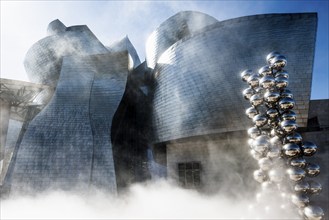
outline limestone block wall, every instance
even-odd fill
[[[255,71],[266,64],[265,57],[271,51],[279,51],[287,57],[288,61],[287,70],[290,75],[290,83],[288,88],[293,92],[296,103],[294,110],[298,116],[297,122],[300,127],[306,127],[308,114],[314,54],[317,20],[316,14],[310,13],[303,14],[272,14],[243,17],[216,23],[208,26],[191,36],[181,40],[166,50],[161,56],[154,71],[155,83],[154,87],[153,110],[154,143],[162,142],[192,136],[243,130],[247,129],[251,124],[250,120],[244,114],[245,109],[251,105],[243,98],[241,92],[247,86],[240,80],[240,72],[246,69],[251,69]]]

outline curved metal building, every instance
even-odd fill
[[[7,177],[12,189],[20,189],[26,191],[30,189],[41,190],[51,187],[57,187],[63,189],[70,189],[81,186],[95,186],[116,192],[116,180],[111,139],[111,132],[112,120],[123,96],[129,72],[140,63],[136,52],[127,37],[113,47],[105,48],[94,36],[85,25],[65,28],[57,21],[50,23],[50,29],[54,35],[41,40],[32,47],[27,54],[25,64],[28,73],[32,80],[56,86],[54,94],[46,107],[30,122],[22,140],[15,152]]]
[[[272,51],[278,51],[286,56],[288,61],[287,69],[290,79],[288,88],[293,92],[296,103],[294,110],[298,116],[297,122],[302,129],[307,127],[313,64],[317,25],[317,15],[313,13],[255,15],[221,21],[200,12],[185,11],[177,14],[162,23],[151,35],[146,43],[146,61],[141,64],[136,51],[127,37],[109,47],[102,45],[86,26],[67,27],[58,20],[51,22],[48,27],[49,36],[35,43],[28,52],[25,61],[25,66],[31,81],[52,86],[56,89],[49,103],[30,123],[21,142],[16,150],[7,176],[8,182],[15,189],[28,186],[38,190],[53,186],[66,189],[73,188],[82,184],[100,187],[113,191],[123,186],[150,178],[149,161],[161,163],[158,167],[165,168],[165,174],[169,178],[176,180],[185,187],[201,189],[208,192],[221,191],[234,194],[235,189],[250,185],[250,170],[255,167],[253,159],[248,153],[246,129],[251,125],[243,110],[248,106],[241,93],[245,86],[240,77],[240,72],[246,69],[251,69],[255,71],[265,65],[265,56]]]
[[[276,14],[258,15],[238,18],[215,23],[199,29],[196,33],[188,35],[184,38],[172,44],[167,50],[157,55],[159,57],[154,72],[155,82],[153,108],[153,125],[155,132],[154,143],[163,142],[192,136],[243,130],[248,127],[249,121],[243,111],[248,105],[241,95],[245,85],[241,82],[239,73],[246,69],[251,69],[256,71],[265,64],[265,58],[268,53],[275,50],[285,54],[289,62],[287,69],[290,75],[290,83],[289,87],[295,95],[296,105],[296,113],[300,116],[297,121],[300,127],[306,127],[312,75],[317,19],[316,14]],[[159,47],[165,43],[161,43],[169,37],[164,36]],[[165,26],[167,22],[173,23],[170,19],[160,26]],[[168,40],[167,45],[172,41]]]
[[[163,23],[151,36],[146,45],[148,66],[153,69],[152,99],[151,103],[152,111],[151,117],[153,135],[151,140],[156,161],[166,166],[167,178],[173,179],[183,186],[189,188],[197,188],[207,192],[219,192],[236,196],[237,190],[247,186],[252,189],[253,181],[249,172],[256,166],[248,151],[246,130],[251,124],[244,112],[248,104],[241,94],[245,86],[240,77],[240,73],[247,68],[256,71],[266,64],[265,56],[272,51],[278,51],[286,56],[288,61],[287,70],[289,74],[289,89],[293,92],[296,103],[294,110],[298,116],[297,123],[304,131],[307,125],[317,25],[317,13],[279,14],[269,14],[249,16],[216,22],[205,15],[203,17],[209,22],[205,25],[200,25],[192,32],[186,31],[182,38],[177,38],[175,31],[166,32],[167,28],[162,28],[171,26],[172,30],[182,30],[181,25],[188,31],[193,19],[194,12],[182,12],[172,17]],[[180,20],[184,20],[185,25],[181,24]]]

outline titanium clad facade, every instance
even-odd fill
[[[24,62],[25,69],[31,82],[50,85],[56,87],[60,72],[63,56],[80,55],[86,55],[107,53],[109,52],[98,40],[86,25],[68,27],[64,29],[59,29],[62,31],[49,31],[55,29],[50,27],[52,27],[61,21],[56,20],[51,22],[48,28],[48,33],[54,34],[40,40],[31,47],[27,53]]]
[[[218,22],[216,19],[206,14],[194,11],[185,11],[178,13],[169,18],[164,22],[151,34],[146,43],[146,59],[148,67],[154,68],[159,58],[164,51],[176,42],[193,34],[199,30],[211,24]]]
[[[35,119],[31,122],[18,150],[11,179],[12,187],[19,187],[23,183],[24,189],[28,187],[42,189],[52,186],[67,189],[72,188],[79,184],[93,185],[105,188],[112,191],[116,191],[116,182],[110,133],[113,116],[122,98],[125,89],[128,72],[128,52],[122,52],[103,55],[64,57],[63,64],[60,77],[56,91],[51,101]]]
[[[297,122],[300,127],[306,127],[311,84],[317,21],[316,14],[307,13],[305,14],[274,14],[250,16],[215,23],[202,29],[199,33],[179,41],[166,50],[161,56],[154,71],[155,83],[153,106],[153,126],[155,133],[154,142],[158,143],[193,136],[227,132],[247,129],[251,125],[249,120],[245,115],[243,110],[250,105],[242,98],[241,91],[247,86],[241,81],[239,73],[246,69],[251,69],[255,71],[266,64],[265,57],[271,51],[279,51],[287,57],[288,62],[287,69],[290,75],[288,88],[293,92],[296,103],[294,110],[298,116]]]

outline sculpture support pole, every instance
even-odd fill
[[[301,135],[296,132],[298,126],[296,122],[297,115],[292,110],[295,105],[293,98],[293,94],[287,89],[289,76],[288,72],[282,69],[286,66],[287,62],[285,57],[277,52],[272,52],[267,57],[268,65],[263,67],[256,74],[251,70],[246,70],[241,73],[242,80],[248,83],[250,87],[243,91],[244,98],[249,101],[252,106],[246,110],[246,115],[253,121],[254,126],[247,130],[250,138],[248,142],[251,149],[251,154],[258,162],[260,169],[256,170],[253,174],[256,181],[262,184],[262,189],[273,194],[277,190],[283,192],[282,195],[290,197],[291,203],[295,205],[299,213],[304,219],[313,220],[318,220],[322,219],[324,215],[323,211],[320,206],[313,205],[309,198],[313,195],[319,194],[322,189],[321,184],[313,180],[308,179],[316,176],[320,173],[320,169],[319,165],[307,162],[304,157],[309,157],[314,155],[317,150],[317,146],[311,142],[303,141]]]

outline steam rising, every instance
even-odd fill
[[[272,203],[273,207],[278,202],[272,199],[271,204],[264,209],[254,207],[255,201],[252,199],[246,199],[238,201],[219,195],[206,196],[197,192],[197,191],[180,188],[174,184],[161,180],[163,181],[149,182],[142,185],[135,185],[130,188],[126,194],[117,197],[100,191],[82,194],[74,193],[69,193],[62,191],[53,191],[41,194],[34,197],[30,196],[13,196],[7,199],[1,200],[1,219],[285,219],[297,219],[296,217],[278,210],[274,211],[270,208]]]

